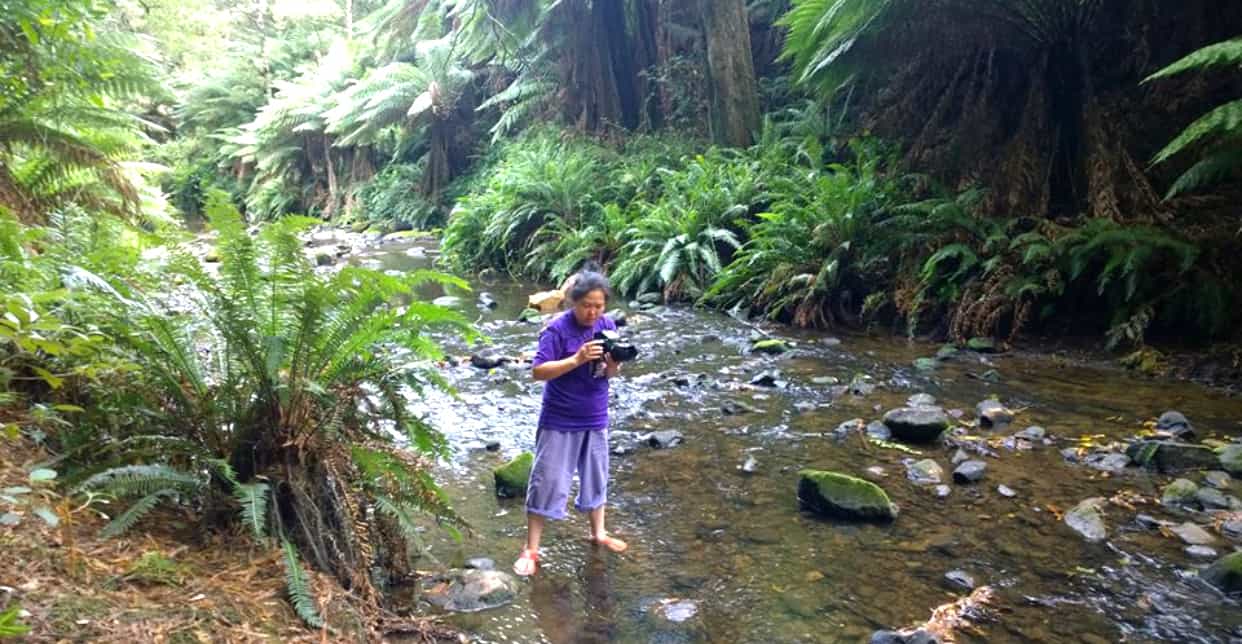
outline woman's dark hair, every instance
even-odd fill
[[[610,282],[607,277],[600,273],[595,271],[583,270],[577,274],[568,294],[570,300],[576,302],[580,300],[593,290],[602,290],[606,301],[610,298],[611,292]]]

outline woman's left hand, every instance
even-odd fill
[[[607,377],[613,377],[617,375],[620,367],[620,363],[612,358],[611,354],[605,353],[603,357],[606,367],[606,373]]]

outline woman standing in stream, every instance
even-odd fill
[[[620,364],[604,352],[601,342],[593,339],[596,331],[616,329],[616,325],[603,314],[611,291],[608,279],[597,271],[585,270],[576,275],[567,293],[571,308],[555,317],[541,332],[532,370],[533,378],[545,383],[536,440],[535,457],[528,483],[526,505],[528,533],[525,546],[513,567],[515,573],[524,576],[533,574],[537,569],[541,536],[547,519],[560,520],[565,518],[569,493],[575,471],[579,478],[579,489],[574,507],[590,516],[590,541],[613,552],[623,552],[628,547],[625,542],[608,534],[605,525],[605,510],[609,477],[608,412],[609,380],[619,373]]]

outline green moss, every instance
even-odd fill
[[[913,366],[920,371],[932,371],[936,369],[938,365],[937,361],[933,358],[928,358],[924,357],[922,358],[918,358],[913,361]]]
[[[752,351],[757,353],[780,354],[790,350],[789,344],[783,340],[777,339],[766,339],[755,342],[752,346]]]
[[[884,490],[872,483],[858,478],[834,472],[807,469],[800,472],[798,496],[804,506],[819,513],[846,518],[870,520],[893,520],[899,512]]]
[[[513,497],[525,493],[533,464],[534,456],[531,452],[524,452],[505,465],[494,470],[494,476],[497,495],[503,497]]]
[[[994,340],[990,338],[980,337],[975,337],[970,339],[969,339],[966,345],[968,349],[979,352],[987,353],[996,351],[996,344]]]
[[[1199,487],[1192,481],[1185,479],[1177,479],[1165,487],[1162,494],[1162,504],[1168,506],[1177,505],[1189,502],[1193,500]]]

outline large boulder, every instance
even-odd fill
[[[1242,592],[1242,551],[1237,551],[1222,558],[1199,573],[1202,578],[1223,592],[1232,594]]]
[[[497,497],[513,497],[525,494],[535,456],[529,452],[524,452],[505,465],[494,470],[494,478]]]
[[[474,612],[498,607],[510,603],[518,595],[519,587],[516,579],[510,574],[495,570],[466,569],[462,570],[452,570],[424,581],[422,597],[442,609],[455,612]]]
[[[1163,473],[1174,473],[1192,470],[1205,470],[1218,468],[1218,457],[1211,448],[1203,446],[1171,441],[1160,441],[1149,440],[1132,443],[1125,452],[1132,462],[1138,465],[1158,470]]]
[[[798,499],[804,507],[821,514],[850,519],[887,521],[895,519],[899,510],[882,488],[873,483],[854,477],[834,472],[806,469],[799,473]]]
[[[936,407],[904,407],[888,411],[883,418],[883,422],[897,439],[909,442],[920,443],[935,442],[948,427],[951,421],[943,409]]]
[[[543,291],[532,294],[528,297],[528,306],[544,314],[556,312],[559,308],[561,303],[565,297],[564,293],[559,290],[552,290],[548,291]]]

